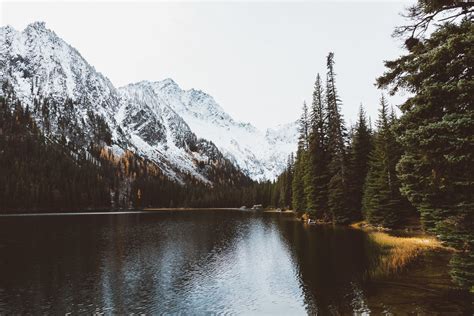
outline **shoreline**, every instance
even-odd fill
[[[280,211],[276,209],[266,209],[254,210],[250,208],[245,209],[228,207],[228,208],[217,207],[213,208],[206,208],[184,207],[177,208],[161,207],[146,207],[148,208],[126,209],[101,209],[86,211],[74,211],[70,212],[58,211],[47,211],[43,212],[39,211],[27,212],[20,212],[16,213],[12,212],[6,213],[0,213],[0,217],[15,217],[38,216],[55,216],[92,215],[109,215],[132,214],[143,214],[157,212],[170,212],[201,211],[234,211],[266,213],[297,214],[296,212],[290,210],[286,211]]]
[[[191,207],[187,208],[185,207],[181,207],[183,208],[145,208],[139,209],[139,211],[146,212],[167,211],[177,212],[188,211],[207,211],[211,210],[220,211],[234,211],[236,210],[247,211],[242,209],[236,208],[195,208]]]

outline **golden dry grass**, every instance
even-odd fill
[[[399,271],[421,254],[427,251],[445,248],[438,240],[431,236],[409,237],[398,237],[389,235],[383,232],[369,232],[369,238],[379,246],[387,251],[381,256],[377,269],[379,273],[387,274]]]
[[[369,238],[376,246],[382,250],[382,254],[377,262],[375,269],[373,270],[371,274],[380,276],[390,274],[401,270],[416,258],[427,251],[437,250],[439,249],[452,250],[442,245],[442,244],[439,240],[432,236],[425,235],[405,237],[402,237],[390,235],[381,228],[371,227],[364,222],[360,222],[351,225],[351,227],[364,230],[368,233]]]
[[[366,225],[366,222],[365,221],[362,221],[358,222],[350,224],[350,227],[357,229],[363,229],[364,225]]]

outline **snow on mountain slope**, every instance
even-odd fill
[[[288,154],[296,149],[296,124],[292,123],[262,132],[250,124],[237,122],[220,107],[210,95],[198,90],[182,90],[171,78],[155,83],[143,82],[116,89],[111,82],[84,59],[80,53],[40,22],[29,24],[23,31],[18,31],[9,26],[0,28],[0,95],[13,93],[21,102],[24,107],[28,106],[33,117],[48,135],[63,138],[78,148],[87,149],[91,142],[110,146],[118,154],[128,149],[155,162],[169,177],[180,181],[189,175],[209,184],[212,177],[218,177],[217,168],[232,174],[228,161],[239,167],[244,173],[255,180],[274,179],[284,168]]]
[[[144,81],[139,83],[129,85],[121,89],[122,103],[120,108],[116,115],[116,119],[126,133],[131,135],[131,142],[140,154],[154,161],[159,161],[168,174],[176,178],[176,173],[172,170],[178,166],[180,171],[188,173],[203,182],[210,183],[203,172],[195,167],[201,162],[207,163],[224,157],[213,144],[203,139],[198,139],[183,119],[170,107],[156,98],[155,85]]]
[[[270,150],[266,153],[270,155],[266,157],[269,164],[271,164],[272,162],[278,176],[286,168],[287,164],[287,159],[290,154],[296,152],[298,139],[298,121],[282,124],[276,126],[272,128],[267,129],[265,135],[265,139],[268,143]]]
[[[218,169],[231,170],[224,157],[212,143],[197,138],[182,119],[171,108],[154,106],[144,91],[121,94],[108,79],[98,72],[72,47],[50,30],[46,28],[44,23],[34,22],[20,32],[8,26],[0,28],[0,95],[14,95],[24,107],[28,107],[34,118],[47,134],[71,143],[77,148],[88,149],[91,143],[109,146],[118,154],[128,149],[155,162],[166,175],[175,180],[181,182],[191,176],[205,183],[212,183],[211,178],[220,173]]]
[[[275,179],[285,168],[288,155],[296,150],[297,136],[297,122],[279,126],[273,129],[269,129],[265,132],[260,131],[251,124],[238,122],[228,115],[215,101],[211,96],[201,91],[193,89],[184,91],[171,78],[162,81],[151,83],[139,83],[132,86],[142,86],[143,90],[153,87],[154,96],[148,102],[157,106],[168,107],[176,112],[187,124],[194,133],[199,137],[212,141],[226,157],[243,170],[247,175],[255,180]],[[130,85],[120,89],[129,89]]]
[[[41,115],[47,115],[38,109],[43,103],[47,103],[49,121],[52,133],[60,133],[58,123],[66,113],[70,116],[65,118],[69,125],[74,125],[74,131],[65,136],[72,137],[83,130],[87,132],[90,128],[88,119],[92,114],[102,117],[112,128],[116,125],[114,121],[114,113],[119,104],[119,95],[110,81],[87,63],[77,50],[72,47],[47,28],[43,22],[36,22],[29,25],[21,33],[8,26],[0,28],[0,82],[8,81],[13,87],[17,98]],[[68,98],[77,104],[71,108],[65,108]],[[124,137],[122,135],[114,134],[115,139]]]

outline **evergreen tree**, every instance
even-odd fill
[[[292,203],[293,209],[297,211],[301,211],[306,210],[307,204],[305,190],[305,174],[307,171],[307,156],[309,132],[309,122],[308,109],[306,103],[303,103],[302,115],[299,121],[299,131],[298,148],[295,161],[294,168],[294,172],[292,182],[292,190],[293,194],[292,199]]]
[[[301,117],[299,121],[299,129],[298,148],[299,148],[305,151],[308,149],[308,144],[310,129],[309,113],[308,108],[305,101],[304,103],[303,101],[302,113]]]
[[[307,191],[308,207],[315,210],[315,216],[320,219],[328,220],[329,218],[327,201],[329,177],[328,168],[327,130],[328,126],[327,121],[327,116],[324,101],[324,93],[320,75],[317,73],[313,94],[313,99],[310,118],[310,126],[311,130],[309,138],[308,170],[307,177],[310,178]]]
[[[283,208],[292,208],[292,189],[293,175],[294,163],[293,152],[288,158],[286,169],[284,171],[277,179],[277,184],[280,189],[279,201],[278,205]]]
[[[404,152],[397,168],[402,184],[402,191],[421,213],[422,221],[426,229],[435,233],[448,245],[458,249],[451,262],[453,278],[461,285],[474,290],[474,161],[473,154],[474,108],[473,104],[474,86],[473,72],[474,56],[474,26],[472,22],[472,3],[460,2],[452,5],[443,2],[419,1],[409,13],[413,23],[409,26],[398,28],[399,35],[409,36],[406,42],[408,53],[393,61],[386,62],[387,72],[377,80],[379,87],[390,87],[393,94],[400,88],[408,89],[413,95],[401,106],[402,114],[397,130],[398,140],[402,144]],[[420,23],[437,22],[434,18],[441,10],[461,21],[459,23],[450,22],[438,25],[428,38],[419,37]]]
[[[334,55],[331,51],[327,58],[327,67],[326,98],[326,102],[328,121],[328,145],[329,167],[330,179],[328,187],[328,208],[334,222],[337,223],[347,223],[351,220],[347,202],[348,193],[346,151],[345,144],[346,131],[339,107],[340,103],[335,83],[334,62]]]
[[[349,165],[349,206],[351,210],[351,220],[360,220],[362,217],[362,205],[363,189],[368,170],[369,159],[369,155],[372,149],[372,137],[362,105],[360,107],[358,120],[353,132],[351,144],[351,151]]]
[[[67,148],[64,139],[57,141],[45,137],[32,118],[28,107],[24,108],[13,96],[9,95],[0,98],[0,211],[62,210],[71,211],[77,209],[93,207],[107,207],[111,203],[107,183],[100,171],[99,167]]]
[[[305,185],[304,181],[306,161],[307,152],[300,148],[297,152],[294,168],[294,172],[292,184],[292,193],[293,191],[292,200],[292,204],[293,210],[298,211],[305,211],[307,206],[305,193],[304,189],[304,185]]]
[[[400,191],[400,186],[395,168],[401,154],[400,147],[396,141],[395,135],[392,128],[396,122],[394,117],[388,113],[388,107],[382,94],[381,101],[381,105],[374,142],[374,147],[370,155],[369,169],[365,185],[363,201],[363,209],[365,217],[371,224],[380,225],[387,227],[391,227],[400,226],[411,208],[406,199],[401,196]]]

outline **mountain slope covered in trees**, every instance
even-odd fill
[[[101,142],[91,143],[87,150],[79,149],[64,138],[58,138],[45,134],[32,117],[29,107],[25,107],[11,95],[0,96],[0,212],[27,212],[61,210],[70,212],[79,210],[121,208],[154,207],[238,207],[243,199],[249,204],[255,204],[258,198],[255,194],[255,183],[221,157],[222,166],[211,170],[208,174],[213,184],[200,181],[191,175],[184,175],[183,183],[173,181],[159,168],[155,162],[128,150],[119,155]]]

